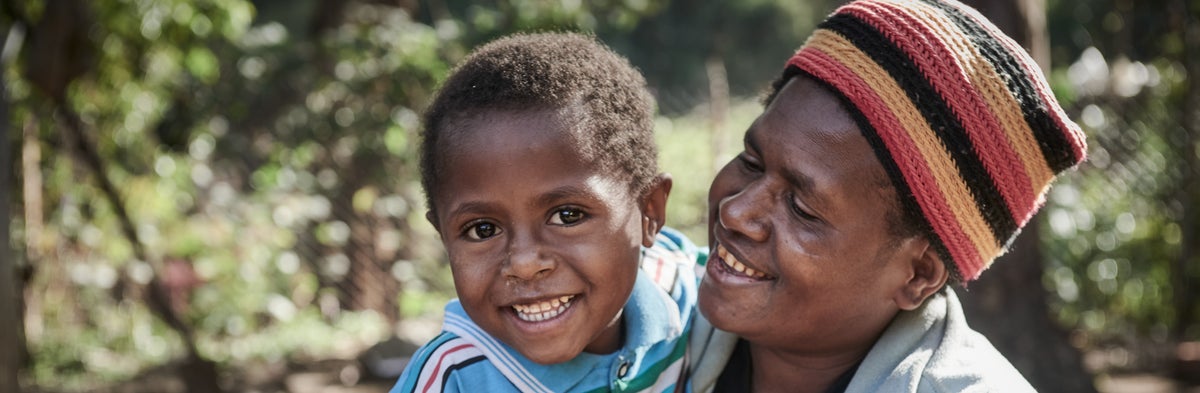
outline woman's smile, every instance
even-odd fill
[[[713,253],[716,257],[716,263],[709,264],[709,269],[717,271],[709,273],[731,275],[740,278],[756,281],[768,281],[775,278],[763,272],[748,266],[731,253],[723,246],[718,244]]]

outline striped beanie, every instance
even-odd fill
[[[897,189],[902,209],[913,212],[941,255],[957,267],[957,277],[968,282],[977,278],[1002,252],[1043,203],[1045,193],[1056,174],[1074,166],[1085,158],[1085,138],[1079,127],[1065,115],[1036,64],[1023,49],[972,8],[951,0],[860,0],[841,7],[821,23],[801,49],[788,62],[787,73],[805,73],[840,93]]]

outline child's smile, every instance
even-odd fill
[[[460,301],[471,319],[486,331],[534,361],[547,364],[570,360],[581,352],[608,353],[620,348],[622,335],[620,317],[636,279],[642,245],[652,245],[654,233],[643,231],[644,219],[636,196],[631,190],[630,181],[605,170],[578,148],[573,126],[554,111],[486,111],[454,125],[461,128],[446,142],[442,168],[447,175],[435,191],[434,221],[446,245]]]
[[[538,322],[549,321],[562,314],[572,305],[570,301],[574,298],[574,295],[569,296],[565,295],[547,301],[525,304],[515,304],[512,306],[516,313],[518,318],[527,322]]]

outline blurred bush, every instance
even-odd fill
[[[425,221],[415,154],[420,112],[450,68],[474,46],[510,32],[536,30],[591,30],[646,73],[659,104],[657,127],[663,169],[676,177],[667,221],[704,245],[707,187],[717,168],[741,150],[741,134],[761,110],[756,97],[833,2],[758,0],[702,3],[660,0],[559,1],[503,0],[493,2],[392,0],[7,0],[0,5],[5,84],[12,116],[5,120],[20,157],[0,166],[16,175],[16,182],[2,187],[13,196],[11,229],[22,278],[27,385],[50,389],[80,390],[112,383],[193,354],[234,375],[244,365],[353,356],[368,345],[399,332],[411,335],[437,317],[453,290],[437,235]],[[1200,204],[1200,110],[1199,1],[1050,0],[1048,12],[1056,94],[1091,137],[1090,162],[1059,181],[1041,216],[1047,265],[1044,283],[1058,320],[1073,331],[1076,346],[1085,349],[1200,339],[1196,322]]]

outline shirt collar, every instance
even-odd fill
[[[516,350],[485,333],[469,319],[458,300],[452,301],[446,306],[447,322],[444,329],[474,342],[488,355],[489,361],[511,380],[516,376],[529,384],[539,384],[552,391],[565,391],[575,387],[608,386],[609,370],[613,359],[619,356],[630,357],[640,356],[652,345],[680,337],[683,328],[678,307],[665,291],[657,286],[640,268],[632,293],[624,308],[625,340],[621,349],[611,354],[583,353],[567,362],[550,365],[537,364],[524,357]],[[457,323],[451,326],[452,314]],[[529,376],[537,382],[529,381]],[[587,381],[595,378],[600,378],[595,381]]]

